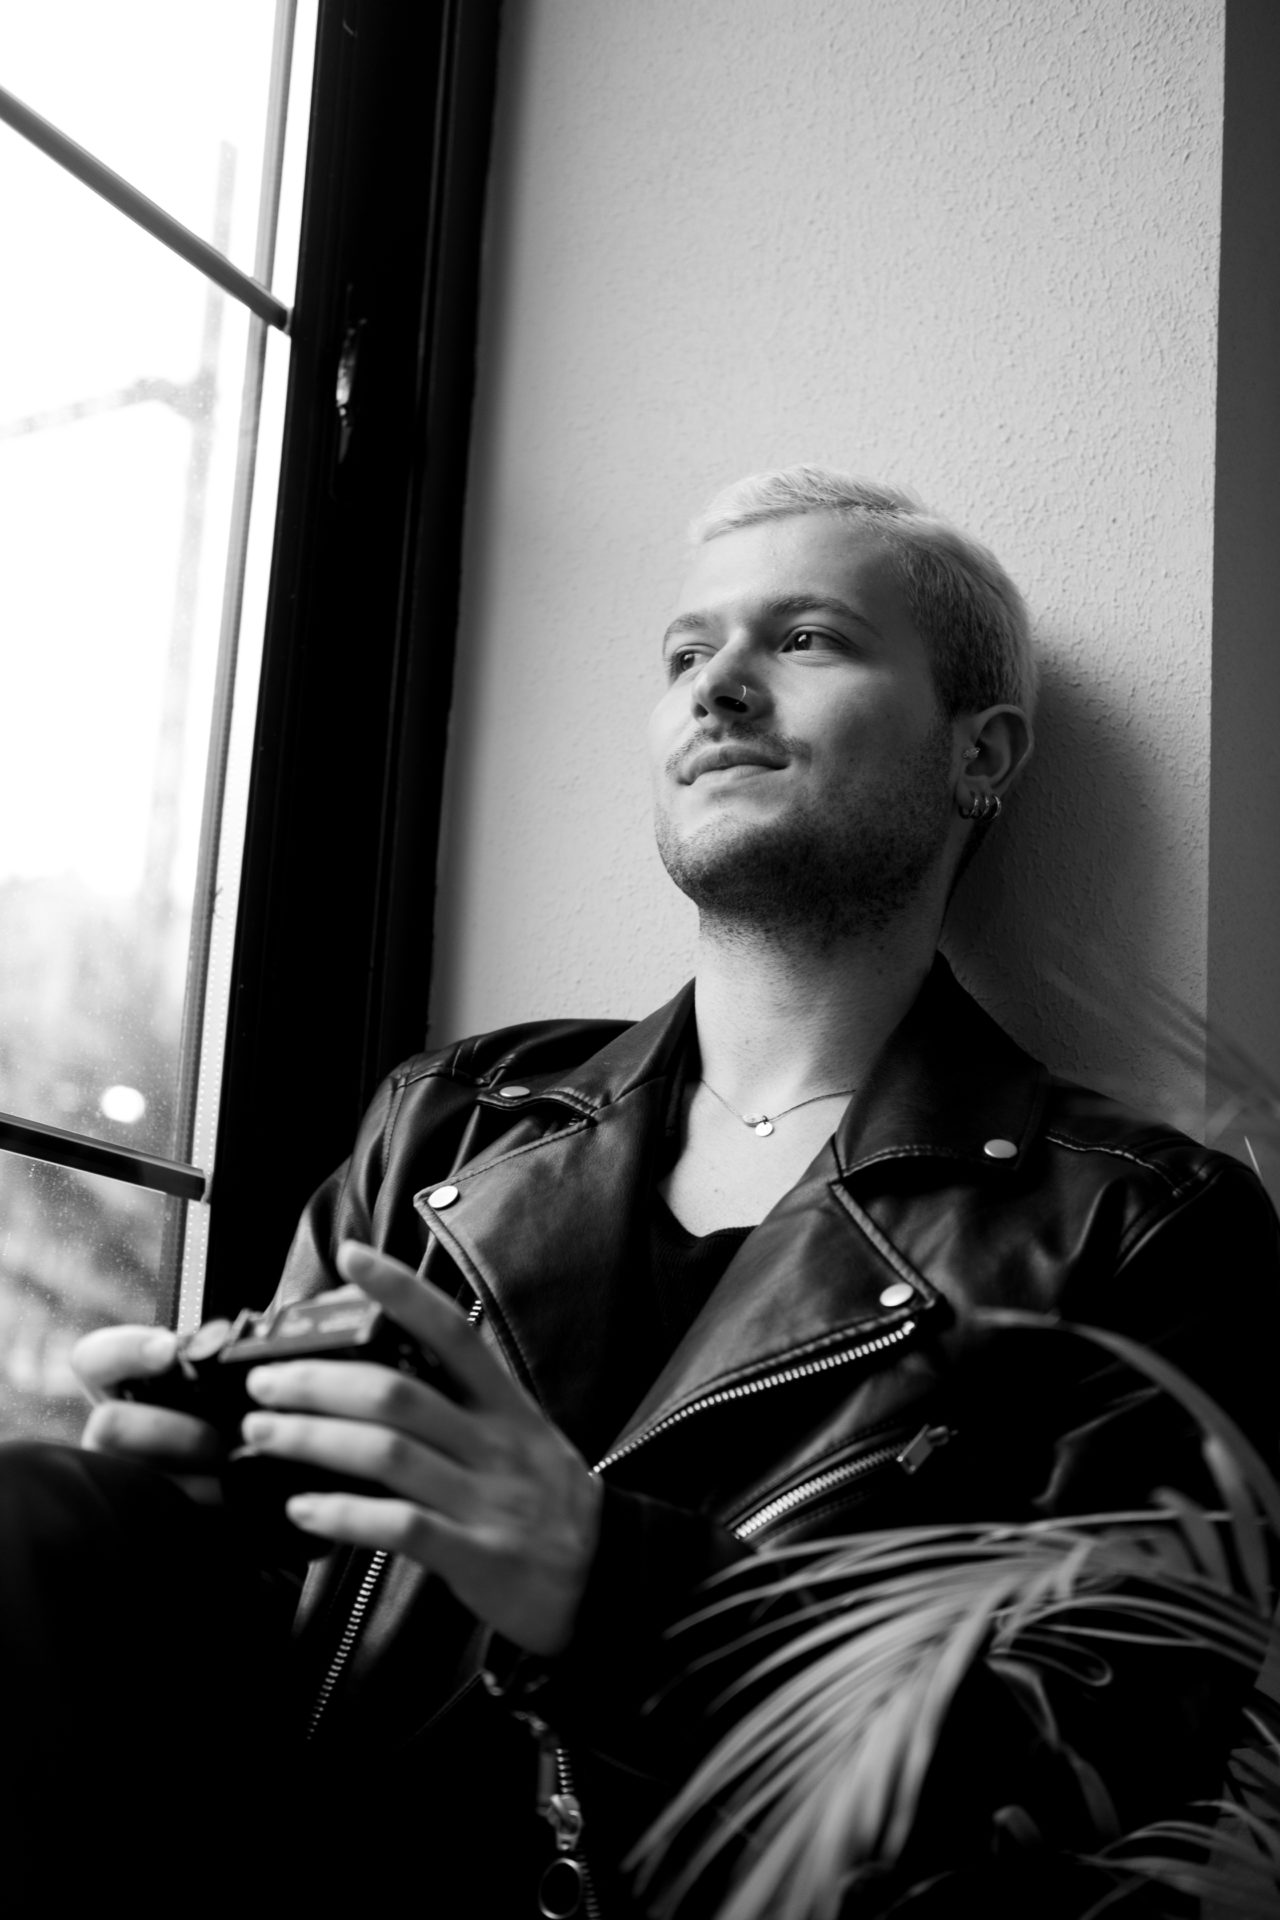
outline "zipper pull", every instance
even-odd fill
[[[895,1461],[907,1474],[915,1474],[939,1447],[943,1446],[953,1438],[953,1430],[946,1426],[923,1426],[913,1439],[896,1454]]]
[[[576,1796],[570,1792],[558,1791],[551,1794],[546,1816],[553,1827],[558,1854],[574,1853],[583,1826],[583,1817]]]
[[[532,1724],[539,1743],[537,1761],[536,1790],[536,1808],[539,1816],[554,1823],[553,1803],[558,1791],[558,1771],[555,1739],[544,1723],[540,1721]]]
[[[573,1920],[583,1909],[586,1871],[574,1853],[584,1825],[578,1798],[563,1785],[564,1767],[555,1734],[538,1715],[522,1711],[516,1716],[525,1721],[538,1742],[536,1774],[536,1811],[552,1827],[557,1855],[542,1872],[537,1891],[538,1914],[545,1920]]]

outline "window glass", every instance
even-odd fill
[[[217,244],[246,271],[252,271],[276,8],[267,0],[93,0],[58,0],[54,3],[7,8],[3,40],[3,86],[207,241]],[[236,187],[225,232],[218,233],[217,184],[229,152]]]
[[[29,290],[6,310],[6,353],[0,365],[0,515],[5,555],[0,588],[0,1109],[161,1154],[173,1154],[177,1059],[205,767],[221,619],[249,324],[243,309],[10,132],[0,127],[0,245],[11,283]]]
[[[168,1303],[157,1297],[156,1279],[167,1212],[184,1204],[142,1188],[0,1151],[0,1434],[0,1438],[28,1437],[75,1440],[84,1424],[85,1403],[70,1368],[70,1352],[78,1335],[94,1327],[122,1321],[151,1324],[164,1320]]]

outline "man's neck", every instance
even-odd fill
[[[755,938],[741,927],[728,934],[704,922],[697,952],[695,1011],[703,1078],[735,1111],[777,1113],[817,1095],[859,1087],[888,1038],[915,1000],[934,958],[939,928],[932,915],[907,915],[891,927],[863,936],[854,935],[815,950],[812,942]]]

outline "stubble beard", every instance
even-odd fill
[[[671,879],[699,909],[703,935],[731,945],[746,941],[823,950],[850,938],[877,938],[910,906],[944,854],[951,807],[951,728],[941,716],[888,787],[820,817],[813,805],[801,805],[770,820],[754,820],[729,808],[684,836],[659,804],[655,825],[659,853]]]

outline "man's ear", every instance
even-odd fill
[[[955,724],[961,746],[961,769],[958,790],[964,798],[988,793],[1003,797],[1012,789],[1032,754],[1034,738],[1030,722],[1020,708],[1011,704],[999,704],[980,712],[963,716]]]

